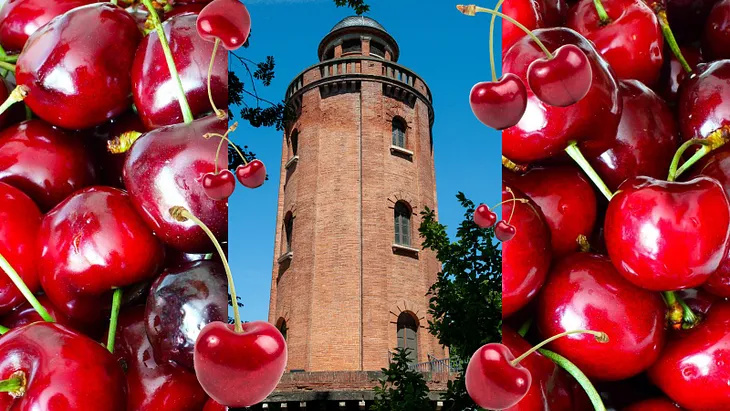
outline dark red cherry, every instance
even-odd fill
[[[568,12],[567,26],[577,31],[593,43],[598,51],[613,68],[617,78],[638,80],[647,85],[653,85],[658,79],[663,61],[663,36],[655,12],[642,0],[607,0],[602,2],[609,19],[606,23],[600,20],[593,0],[581,0]]]
[[[213,115],[194,121],[190,124],[177,124],[148,132],[137,140],[128,153],[124,171],[124,182],[135,207],[146,222],[163,242],[181,251],[189,253],[206,253],[214,251],[214,247],[205,233],[196,225],[189,221],[182,223],[172,217],[169,210],[174,206],[183,206],[205,223],[220,241],[227,240],[228,226],[228,201],[215,201],[206,196],[202,181],[204,174],[215,170],[214,159],[219,140],[215,138],[203,138],[206,133],[224,133],[227,127],[226,120],[219,120]],[[227,156],[219,156],[218,169],[227,169]]]
[[[6,315],[0,320],[0,324],[11,329],[19,327],[36,322],[44,321],[35,309],[29,303],[25,302],[17,307]],[[35,297],[48,312],[51,317],[58,323],[75,330],[81,330],[81,327],[62,312],[55,307],[45,295],[39,295]]]
[[[701,39],[703,31],[713,6],[718,0],[660,0],[660,4],[665,3],[670,27],[671,27],[680,45],[688,45],[694,43]]]
[[[217,173],[206,173],[203,178],[203,186],[207,196],[214,200],[226,200],[233,194],[236,184],[236,180],[232,172],[228,170],[222,170]]]
[[[607,257],[585,253],[574,253],[561,260],[550,272],[538,299],[536,323],[541,336],[547,337],[578,328],[603,331],[610,337],[607,343],[598,343],[592,335],[574,334],[555,340],[548,347],[569,359],[590,378],[611,381],[623,379],[639,374],[653,364],[659,356],[665,340],[664,318],[665,306],[660,294],[639,288],[630,283],[619,275]]]
[[[36,244],[42,217],[41,212],[31,199],[19,190],[0,181],[0,253],[20,276],[32,292],[38,291],[40,287],[38,276],[38,264],[36,252]],[[2,269],[0,269],[0,314],[6,313],[26,301],[22,295]]]
[[[120,314],[115,342],[115,354],[126,367],[126,376],[129,393],[127,410],[152,411],[170,409],[185,411],[200,411],[207,400],[207,396],[192,372],[168,363],[157,361],[153,354],[153,350],[145,332],[144,306],[136,306],[125,310]]]
[[[488,409],[496,409],[501,410],[514,406],[526,396],[531,385],[532,379],[530,372],[520,364],[514,364],[515,357],[507,346],[499,343],[489,343],[479,348],[472,356],[465,372],[465,380],[467,392],[473,401],[481,407]]]
[[[48,297],[55,306],[75,320],[88,323],[98,320],[110,302],[109,296],[114,288],[124,287],[155,278],[164,259],[164,248],[134,209],[128,195],[124,191],[108,187],[91,187],[76,193],[60,204],[44,217],[39,234],[38,264],[41,283]]]
[[[92,146],[98,160],[97,163],[101,176],[101,184],[119,188],[124,188],[123,177],[123,168],[127,153],[122,153],[116,154],[110,152],[108,147],[109,143],[127,132],[145,132],[145,127],[138,115],[131,110],[94,129],[92,133],[93,137],[93,142]]]
[[[197,30],[200,37],[210,42],[213,42],[219,39],[224,47],[229,50],[236,50],[245,44],[250,33],[251,21],[249,13],[246,7],[239,0],[213,0],[200,12],[197,21]]]
[[[573,141],[577,142],[583,153],[590,156],[599,154],[607,148],[610,141],[614,139],[621,112],[618,84],[605,60],[599,55],[589,41],[572,30],[560,28],[534,30],[534,34],[552,51],[567,44],[577,45],[588,58],[593,75],[587,95],[577,103],[567,107],[559,107],[546,104],[536,97],[534,90],[529,89],[526,113],[517,125],[504,130],[502,134],[502,151],[506,157],[519,163],[528,163],[548,158],[560,153]],[[545,54],[528,36],[517,42],[505,55],[503,61],[503,72],[515,74],[526,83],[528,67],[536,60],[544,58]]]
[[[555,27],[563,24],[568,8],[565,0],[531,0],[527,1],[507,1],[502,4],[502,12],[506,15],[511,17],[530,30],[540,28]],[[504,53],[517,41],[526,36],[525,32],[505,19],[502,19],[502,49]]]
[[[206,4],[200,3],[190,3],[186,4],[181,4],[174,7],[170,11],[165,11],[164,16],[164,20],[166,20],[180,15],[187,14],[191,14],[198,15],[202,9],[206,6]]]
[[[31,197],[43,211],[48,211],[77,190],[96,184],[98,180],[97,171],[92,158],[92,154],[80,136],[58,129],[39,119],[32,119],[7,128],[0,133],[0,180],[19,188]]]
[[[517,231],[515,226],[503,220],[497,223],[495,227],[495,237],[501,241],[505,242],[509,241],[515,237]]]
[[[673,106],[677,105],[679,87],[690,75],[682,66],[679,61],[673,53],[668,53],[665,57],[665,63],[658,83],[655,89],[664,99],[668,103]],[[704,61],[699,48],[691,46],[681,46],[680,50],[685,59],[694,71],[698,64]]]
[[[257,159],[246,163],[248,164],[238,166],[236,170],[236,176],[239,182],[244,186],[248,188],[258,188],[266,181],[266,169],[264,163]]]
[[[148,130],[183,122],[183,115],[175,92],[177,85],[170,75],[162,48],[156,32],[151,32],[140,44],[131,70],[135,105],[139,115]],[[195,28],[197,15],[187,13],[165,21],[163,25],[187,99],[193,115],[197,117],[212,111],[208,95],[207,76],[213,45],[199,37]],[[211,87],[214,101],[218,107],[226,107],[228,103],[228,85],[227,52],[223,49],[219,49],[216,54],[211,80]]]
[[[669,399],[661,397],[657,398],[653,398],[641,401],[623,409],[623,411],[681,411],[681,409]]]
[[[707,283],[703,289],[685,289],[677,292],[677,297],[681,298],[692,310],[695,313],[706,315],[709,311],[715,302],[722,300],[715,295],[705,290]],[[675,330],[675,334],[678,331],[685,331],[683,330]]]
[[[33,33],[57,16],[77,7],[97,2],[97,0],[56,0],[52,1],[44,0],[7,0],[0,9],[0,43],[6,52],[18,52],[22,50],[28,39]]]
[[[229,408],[218,403],[214,400],[213,399],[209,399],[206,403],[203,409],[203,411],[229,411]]]
[[[624,182],[610,202],[606,214],[604,232],[608,253],[619,273],[634,284],[650,290],[661,291],[675,290],[694,287],[703,284],[718,267],[727,254],[730,218],[730,204],[721,185],[716,180],[706,177],[699,177],[687,182],[668,182],[646,177],[635,177]]]
[[[551,59],[543,58],[535,60],[528,68],[527,77],[530,87],[536,97],[548,105],[560,107],[566,107],[574,104],[581,100],[590,90],[592,79],[592,69],[587,56],[578,46],[567,44],[556,49]]]
[[[176,268],[187,264],[193,262],[207,260],[212,260],[219,261],[220,257],[216,254],[190,254],[181,252],[168,246],[165,255],[166,259],[165,260],[164,267],[168,268]]]
[[[8,410],[55,410],[60,411],[83,410],[127,411],[127,387],[124,372],[114,357],[100,343],[56,323],[38,322],[11,330],[0,338],[0,379],[8,379],[16,373],[23,373],[27,381],[24,394],[16,399],[8,393],[0,393],[0,408]]]
[[[666,178],[674,154],[679,144],[678,127],[673,113],[666,103],[645,85],[635,80],[621,81],[620,86],[623,108],[619,125],[615,138],[608,149],[599,155],[588,160],[609,188],[614,192],[625,179],[642,175],[655,178]]]
[[[234,326],[220,322],[212,322],[203,328],[195,344],[194,356],[195,370],[199,381],[208,395],[218,403],[231,407],[247,407],[263,401],[275,388],[283,375],[287,361],[287,350],[284,338],[276,327],[260,320],[242,324],[243,330],[240,334],[234,330]]]
[[[212,261],[197,261],[168,269],[153,283],[147,300],[145,318],[146,330],[158,362],[172,362],[193,370],[193,350],[195,342],[202,328],[213,321],[227,321],[228,296],[227,291],[228,284],[222,264]]]
[[[694,138],[705,138],[716,130],[730,127],[730,105],[724,103],[730,96],[730,60],[720,60],[715,62],[698,64],[694,75],[686,79],[679,90],[678,115],[682,140],[688,140]]]
[[[691,410],[719,410],[727,408],[730,389],[728,382],[730,375],[730,305],[726,302],[717,302],[710,310],[704,322],[684,334],[679,338],[669,341],[657,362],[649,369],[648,374],[653,383],[657,386],[670,398],[681,406]]]
[[[27,87],[28,95],[25,101],[35,115],[54,125],[68,129],[82,129],[97,126],[129,109],[131,102],[131,80],[129,75],[141,34],[133,17],[123,9],[106,2],[76,8],[51,21],[31,35],[17,62],[16,71],[17,84]]]
[[[475,210],[474,216],[474,220],[477,225],[481,228],[487,228],[492,227],[495,223],[497,219],[497,215],[492,211],[486,205],[482,204]]]
[[[514,226],[516,233],[512,239],[503,243],[502,248],[503,261],[502,266],[503,275],[502,280],[503,307],[502,314],[503,318],[508,317],[524,307],[537,293],[541,288],[550,265],[552,257],[550,242],[550,232],[538,207],[531,201],[527,203],[515,202],[508,202],[503,205],[502,214],[504,218],[509,218],[514,207],[514,214],[511,222]],[[512,195],[503,188],[502,201],[512,199]],[[518,198],[526,198],[524,194],[513,188],[514,195]]]
[[[470,102],[471,108],[476,117],[484,124],[497,130],[501,130],[513,126],[519,122],[523,115],[527,104],[527,91],[523,82],[515,74],[505,73],[499,81],[493,82],[480,82],[473,87],[470,93]]]
[[[704,30],[702,40],[702,51],[708,60],[713,60],[726,59],[730,58],[730,23],[730,0],[720,0],[713,6],[704,26]]]
[[[577,238],[582,235],[589,239],[593,231],[596,219],[597,207],[596,197],[592,184],[579,169],[569,166],[558,166],[549,168],[535,168],[523,175],[519,175],[503,170],[503,179],[512,187],[516,187],[531,199],[540,209],[550,230],[552,250],[557,257],[579,249]]]

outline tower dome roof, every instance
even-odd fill
[[[363,16],[350,16],[345,18],[336,24],[330,31],[331,33],[344,28],[355,27],[365,27],[374,28],[382,31],[387,33],[387,30],[379,23],[375,20],[369,17]]]
[[[393,61],[397,61],[399,56],[399,47],[392,35],[388,33],[384,26],[372,18],[364,16],[350,16],[343,19],[333,26],[331,30],[326,34],[320,43],[318,50],[318,56],[321,60],[325,60],[325,53],[332,50],[335,44],[341,43],[343,39],[353,38],[353,36],[364,35],[379,39],[379,43],[387,48],[391,53]]]

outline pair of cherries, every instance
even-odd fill
[[[481,228],[487,228],[495,226],[494,232],[496,237],[501,241],[504,242],[511,240],[516,235],[517,231],[515,226],[510,223],[514,215],[514,211],[516,207],[513,206],[508,221],[501,220],[497,223],[497,215],[493,210],[502,205],[508,202],[519,202],[526,203],[527,199],[517,198],[512,190],[508,187],[506,190],[511,194],[513,198],[501,202],[490,209],[489,207],[484,204],[478,206],[474,213],[474,222]]]

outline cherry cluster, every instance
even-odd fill
[[[502,131],[503,163],[502,213],[510,218],[495,225],[495,235],[502,241],[503,343],[486,345],[473,355],[466,372],[467,391],[480,406],[490,409],[545,410],[621,409],[626,410],[730,410],[730,227],[730,89],[730,0],[500,0],[493,9],[471,6],[457,6],[463,14],[491,13],[490,50],[495,16],[503,17],[502,77],[498,80],[492,55],[493,82],[476,84],[469,97],[475,116],[486,125]],[[475,212],[475,223],[482,227],[493,227],[498,219],[494,210],[482,205]]]
[[[50,410],[217,410],[254,405],[272,393],[286,367],[287,349],[283,336],[273,325],[263,322],[242,323],[235,303],[233,324],[228,324],[228,300],[238,301],[224,248],[228,237],[228,199],[234,188],[219,182],[228,170],[228,160],[218,154],[236,124],[228,128],[228,106],[227,51],[241,47],[250,32],[250,15],[238,0],[121,0],[105,2],[90,0],[9,0],[0,6],[0,111],[0,408]],[[246,187],[259,187],[267,176],[262,162],[244,161],[236,178]]]

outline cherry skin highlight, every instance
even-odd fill
[[[203,176],[203,186],[207,196],[214,200],[226,200],[233,194],[236,184],[236,180],[233,174],[228,170],[223,170],[216,173],[208,173]]]
[[[238,166],[236,170],[236,176],[239,182],[244,186],[248,188],[257,188],[264,184],[266,177],[266,169],[264,163],[259,160],[254,160],[245,165]]]
[[[474,220],[477,225],[481,228],[487,228],[492,227],[495,223],[497,219],[497,215],[492,211],[486,205],[482,204],[483,205],[478,206],[474,214]]]
[[[467,392],[474,402],[481,407],[488,409],[504,409],[514,406],[526,396],[531,385],[532,379],[530,372],[520,364],[512,364],[515,358],[507,346],[497,343],[490,343],[479,348],[472,356],[465,372],[465,379]]]
[[[690,76],[673,53],[669,53],[665,58],[665,64],[658,83],[655,88],[658,94],[662,96],[667,103],[674,107],[678,102],[679,87]],[[698,64],[704,61],[703,57],[699,48],[690,46],[681,46],[680,50],[685,59],[694,71]]]
[[[251,25],[251,19],[248,11],[244,4],[237,0],[214,0],[207,5],[199,13],[196,25],[199,36],[209,42],[213,42],[219,39],[224,47],[230,51],[238,49],[245,44],[250,33]]]
[[[206,403],[203,409],[203,411],[227,411],[230,409],[229,408],[220,404],[216,402],[212,399],[209,399]]]
[[[562,25],[568,10],[568,6],[565,0],[531,0],[527,1],[507,1],[502,4],[502,12],[520,23],[530,30],[552,27]],[[505,19],[502,19],[502,49],[504,53],[517,41],[526,36],[525,32]]]
[[[515,237],[517,231],[515,226],[505,221],[499,221],[495,227],[495,236],[499,241],[505,242],[509,241]]]
[[[730,59],[730,52],[727,51],[730,47],[730,1],[726,0],[719,0],[713,7],[704,26],[702,42],[702,49],[705,56],[710,60]]]
[[[730,126],[730,105],[724,104],[730,97],[730,60],[719,60],[714,62],[698,64],[694,75],[686,79],[679,91],[678,116],[682,140],[688,140],[694,138],[705,138],[715,131],[723,129],[725,134]]]
[[[581,100],[590,90],[592,79],[592,70],[588,58],[580,48],[570,43],[555,50],[554,57],[550,59],[544,58],[535,60],[528,68],[527,77],[531,90],[543,102],[551,106],[566,107],[574,104]]]
[[[485,82],[477,83],[470,92],[470,103],[472,111],[482,123],[497,130],[501,130],[513,126],[519,122],[523,115],[527,104],[527,91],[523,82],[515,74],[507,73],[497,82]]]

